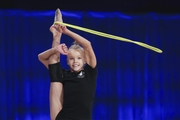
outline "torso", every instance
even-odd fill
[[[80,119],[87,120],[91,120],[92,109],[94,98],[95,93],[96,85],[97,69],[95,67],[94,69],[92,68],[88,65],[86,65],[84,69],[77,73],[72,72],[63,70],[63,81],[64,97],[63,108],[61,112],[62,112],[63,116],[71,118],[75,118],[73,120],[77,119],[78,120],[82,120]]]

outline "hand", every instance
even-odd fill
[[[56,24],[53,24],[50,28],[50,29],[51,32],[54,36],[59,35],[62,33],[62,29],[61,29],[60,25]]]
[[[68,54],[68,49],[66,45],[65,44],[61,44],[55,47],[55,51],[61,54],[66,55]]]
[[[67,34],[69,31],[65,25],[59,25],[59,29],[62,33]]]

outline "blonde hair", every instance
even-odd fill
[[[81,47],[76,41],[72,43],[74,44],[70,46],[69,49],[70,51],[72,49],[77,51],[83,54],[84,56],[84,51],[83,47]]]

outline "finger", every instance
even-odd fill
[[[62,46],[66,46],[66,44],[64,43],[62,43]]]
[[[58,26],[58,29],[61,30],[62,30],[61,26]]]
[[[61,25],[56,24],[53,24],[53,27],[57,28]]]
[[[63,49],[67,49],[67,46],[65,44],[61,47],[63,47]]]
[[[67,47],[63,47],[63,51],[67,53],[68,51]]]

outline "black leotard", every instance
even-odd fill
[[[56,120],[91,120],[92,118],[92,109],[94,98],[96,86],[97,71],[97,67],[93,68],[87,64],[84,68],[84,69],[77,73],[69,71],[66,70],[61,67],[60,63],[55,63],[57,64],[53,64],[49,65],[49,70],[51,82],[60,82],[63,84],[64,94],[63,108],[62,109],[58,114],[56,118]]]

